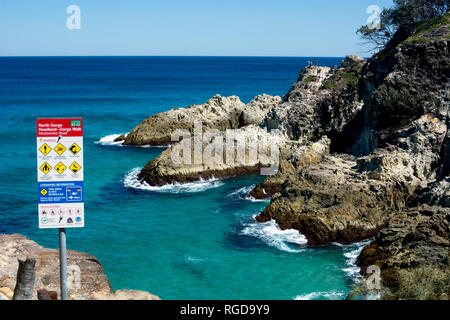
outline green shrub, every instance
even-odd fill
[[[443,270],[429,266],[419,268],[415,269],[399,270],[400,280],[400,285],[396,295],[399,299],[412,300],[449,300],[450,280],[450,275],[449,270]]]

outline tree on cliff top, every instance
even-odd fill
[[[384,9],[380,14],[378,26],[365,25],[359,28],[357,32],[362,38],[364,42],[373,46],[373,51],[381,50],[387,47],[393,39],[397,31],[401,31],[409,29],[414,29],[414,26],[421,22],[442,16],[449,12],[450,6],[450,0],[394,0],[394,5],[392,8]]]

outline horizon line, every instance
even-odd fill
[[[222,58],[220,57],[229,58],[235,57],[238,58],[246,58],[244,57],[253,58],[344,58],[348,55],[340,56],[315,56],[311,55],[307,56],[273,55],[0,55],[0,58],[54,58],[77,57],[139,57],[197,57],[201,58],[210,57],[215,58],[213,57]],[[367,59],[368,57],[361,56]]]

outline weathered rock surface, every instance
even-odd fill
[[[194,138],[187,142],[186,146],[190,151],[189,162],[176,163],[173,159],[173,154],[178,154],[183,155],[183,151],[178,150],[183,142],[177,144],[172,146],[166,150],[158,157],[148,163],[137,177],[143,182],[153,185],[162,185],[177,182],[189,182],[204,179],[227,177],[245,174],[259,173],[262,168],[271,166],[271,159],[274,159],[277,164],[279,158],[272,156],[270,147],[275,144],[284,145],[283,139],[269,133],[266,130],[256,126],[250,125],[232,132],[237,141],[247,141],[244,151],[245,155],[242,159],[237,157],[236,147],[228,158],[225,144],[226,136],[224,132],[216,131],[216,138],[221,141],[218,147],[206,152],[207,148],[211,141],[208,139],[202,139],[197,145],[200,149],[201,160],[196,162],[194,154],[195,153]],[[255,148],[260,153],[255,157],[249,156]],[[258,143],[262,141],[268,141],[262,148],[258,147]]]
[[[36,276],[35,289],[33,293],[33,299],[37,299],[37,290],[44,289],[51,291],[56,291],[60,298],[59,255],[58,250],[45,248],[30,240],[23,235],[15,234],[0,234],[0,300],[4,295],[8,300],[12,299],[13,291],[15,287],[18,264],[18,258],[23,258],[28,257],[36,259]],[[80,272],[80,278],[79,286],[75,285],[69,288],[69,299],[78,300],[107,299],[132,300],[138,297],[157,297],[135,290],[125,291],[121,290],[114,292],[108,279],[100,263],[94,256],[84,253],[68,250],[67,255],[67,259],[68,271],[79,268]]]
[[[258,124],[264,117],[269,110],[280,101],[281,97],[274,97],[267,95],[262,95],[258,96],[247,105],[241,102],[237,96],[223,97],[217,95],[201,105],[193,105],[186,108],[179,108],[156,114],[148,118],[142,122],[129,133],[125,138],[124,145],[166,145],[171,144],[171,136],[174,130],[179,129],[186,129],[192,132],[195,120],[202,123],[204,130],[213,129],[224,131],[227,129],[237,129],[249,124]]]
[[[278,107],[271,110],[267,115],[264,121],[264,125],[268,130],[277,129],[281,130],[288,138],[302,143],[315,142],[325,135],[331,137],[340,132],[345,131],[346,126],[353,120],[363,105],[357,90],[358,72],[362,67],[363,59],[358,62],[349,56],[346,61],[349,66],[335,70],[325,67],[309,66],[302,70],[297,81],[283,98]]]
[[[413,273],[415,269],[427,267],[427,276],[431,276],[430,273],[442,275],[442,284],[447,287],[441,288],[448,300],[450,290],[448,281],[450,242],[450,179],[449,178],[439,183],[434,183],[424,190],[421,190],[416,207],[405,209],[390,220],[388,227],[380,231],[373,242],[362,251],[357,262],[361,269],[361,273],[365,272],[366,268],[371,265],[380,266],[383,285],[390,290],[390,294],[393,298],[408,298],[411,288],[405,288],[403,274]],[[404,291],[409,292],[406,297]]]
[[[335,241],[345,243],[356,241],[374,236],[384,226],[391,216],[406,207],[407,202],[421,183],[435,178],[439,167],[439,152],[446,135],[446,124],[440,120],[426,115],[412,123],[408,128],[398,130],[395,135],[397,145],[391,145],[384,149],[377,149],[368,156],[357,158],[347,155],[337,155],[325,157],[321,162],[307,166],[296,175],[291,175],[281,187],[280,193],[274,196],[272,202],[256,219],[262,223],[273,219],[284,229],[296,229],[306,236],[310,244],[321,244]]]
[[[330,139],[324,135],[319,141],[312,143],[304,144],[294,141],[285,141],[285,142],[280,151],[280,163],[279,168],[276,174],[268,176],[264,181],[256,186],[249,194],[251,196],[256,199],[262,199],[271,197],[280,191],[282,184],[291,176],[295,176],[297,172],[311,164],[321,162],[325,156],[330,154]]]
[[[445,40],[434,39],[426,41],[427,33],[420,37],[413,35],[404,43],[381,54],[380,58],[372,61],[367,67],[365,86],[372,94],[373,100],[367,104],[368,113],[372,116],[373,122],[367,122],[373,132],[372,136],[380,146],[394,144],[403,149],[405,153],[414,157],[410,168],[420,183],[404,208],[399,210],[390,220],[387,227],[378,233],[374,241],[364,249],[358,259],[358,263],[362,268],[362,274],[370,264],[381,267],[381,276],[384,287],[389,291],[381,298],[408,299],[449,299],[450,282],[449,278],[450,212],[449,143],[449,79],[450,71],[449,40],[450,31],[448,24],[443,28],[436,28],[434,36],[442,36]],[[433,125],[438,123],[444,133],[444,139],[437,135],[433,138],[423,133],[428,121],[420,123],[427,116]],[[406,126],[410,126],[399,134],[392,127]],[[433,161],[423,161],[424,157]],[[414,177],[410,182],[415,183]]]

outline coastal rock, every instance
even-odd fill
[[[327,67],[321,67],[309,66],[301,71],[298,80],[284,97],[278,107],[273,109],[267,114],[263,125],[269,130],[278,129],[290,139],[304,143],[315,142],[325,135],[332,139],[332,145],[336,135],[345,133],[355,120],[363,104],[358,92],[358,73],[362,67],[362,61],[355,64],[352,59],[352,63],[348,62],[350,66],[333,70]]]
[[[376,131],[398,128],[415,120],[425,114],[431,114],[445,121],[448,111],[448,91],[449,87],[448,78],[450,74],[450,63],[449,40],[437,40],[415,43],[405,42],[389,52],[369,61],[364,67],[362,74],[362,89],[365,93],[366,121],[365,125]]]
[[[217,95],[201,105],[193,105],[186,108],[177,108],[151,116],[142,122],[129,133],[125,138],[124,145],[167,145],[172,143],[171,135],[175,129],[185,129],[192,132],[195,121],[201,122],[204,130],[215,129],[222,131],[229,129],[238,129],[245,125],[254,124],[258,124],[268,111],[280,101],[280,97],[274,97],[267,95],[258,96],[246,106],[237,96],[223,97]]]
[[[123,290],[118,290],[112,294],[96,293],[94,293],[94,298],[97,300],[162,300],[157,296],[153,295],[145,291],[131,290],[121,289]]]
[[[265,94],[256,97],[245,106],[241,115],[240,123],[240,127],[243,127],[251,125],[257,125],[262,122],[269,111],[274,108],[277,108],[279,103],[281,102],[281,98],[278,96],[272,96]]]
[[[397,215],[390,221],[388,227],[379,232],[374,241],[364,249],[358,258],[357,263],[361,268],[361,272],[363,275],[368,266],[373,265],[380,267],[382,284],[389,290],[389,294],[395,298],[406,299],[425,299],[433,293],[421,293],[409,283],[411,275],[419,269],[427,268],[426,275],[429,279],[434,274],[439,275],[440,280],[433,285],[436,287],[428,290],[446,293],[448,299],[448,283],[450,239],[449,225],[450,221],[450,208],[436,207],[431,207],[426,204],[416,208],[408,209]],[[412,291],[413,295],[422,295],[410,297]],[[421,282],[424,279],[416,279]],[[423,287],[422,291],[427,291]]]
[[[282,229],[297,229],[307,237],[309,244],[322,244],[335,241],[345,243],[353,242],[374,236],[386,223],[392,215],[406,207],[408,200],[422,182],[435,178],[439,163],[439,151],[446,132],[446,126],[442,121],[428,116],[424,116],[412,124],[411,127],[398,132],[397,146],[392,145],[385,149],[378,149],[367,156],[358,158],[348,155],[335,155],[323,157],[322,162],[310,165],[300,170],[297,175],[291,175],[281,187],[280,193],[274,196],[271,203],[256,219],[260,222],[266,222],[274,219]],[[405,131],[409,135],[404,137]]]
[[[265,130],[259,127],[251,125],[240,129],[234,130],[233,135],[235,143],[233,146],[238,146],[238,141],[246,143],[243,149],[243,157],[238,159],[237,156],[237,147],[233,149],[233,152],[228,156],[225,143],[227,139],[226,134],[217,130],[212,138],[216,141],[220,141],[217,148],[206,151],[212,140],[203,138],[197,145],[194,138],[178,143],[163,151],[161,155],[148,163],[142,170],[138,177],[142,182],[155,186],[178,182],[190,182],[202,179],[218,178],[246,174],[259,173],[262,168],[271,166],[271,160],[278,164],[278,155],[272,152],[271,147],[279,146],[284,144],[283,138],[269,133]],[[174,161],[174,154],[179,155],[186,151],[180,151],[182,142],[190,155],[187,160],[180,163]],[[194,157],[196,148],[199,148],[199,153],[202,158],[197,163]],[[260,142],[267,141],[262,148]],[[259,152],[252,154],[257,156],[251,156],[253,150]],[[208,155],[209,160],[205,159]]]
[[[18,258],[31,257],[36,259],[36,274],[35,289],[33,293],[33,299],[37,300],[37,291],[44,288],[48,291],[55,291],[60,298],[59,255],[58,250],[45,248],[30,240],[24,236],[19,234],[0,234],[0,286],[4,295],[8,296],[15,287],[18,264]],[[68,289],[69,299],[76,300],[91,300],[102,295],[114,295],[114,292],[109,281],[104,273],[103,268],[98,260],[94,256],[84,253],[68,250],[67,252],[68,280],[73,279],[74,285]]]
[[[14,295],[14,291],[11,289],[6,287],[2,287],[1,289],[0,287],[0,300],[12,300]]]
[[[289,176],[293,176],[303,168],[307,167],[308,165],[322,161],[324,156],[329,155],[330,149],[330,139],[325,136],[315,143],[302,144],[294,141],[286,141],[280,152],[280,165],[276,174],[269,176],[261,183],[256,186],[248,195],[256,199],[262,199],[271,197],[280,191],[282,184],[286,181]]]

